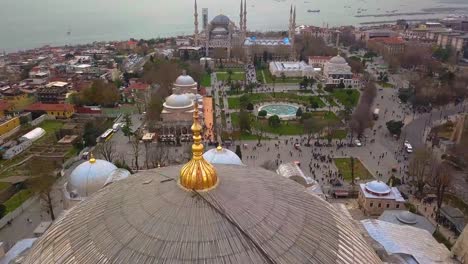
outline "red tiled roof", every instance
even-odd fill
[[[38,103],[34,103],[26,108],[25,110],[28,111],[65,111],[70,112],[74,111],[74,106],[70,104],[48,104]]]
[[[13,105],[10,103],[4,100],[0,100],[0,111],[2,111],[9,110]]]
[[[91,108],[87,107],[76,107],[76,109],[77,113],[82,114],[101,114],[102,112],[102,110],[100,109]]]
[[[128,88],[134,90],[132,89],[139,90],[147,90],[150,86],[149,84],[137,82],[136,83],[132,83]]]
[[[386,44],[403,44],[406,42],[400,37],[376,37],[378,38],[373,38],[368,41],[372,41],[379,42]]]

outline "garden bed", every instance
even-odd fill
[[[335,164],[338,169],[339,173],[341,173],[345,181],[351,182],[352,178],[351,171],[351,159],[349,158],[335,158],[334,160]],[[355,179],[359,178],[360,181],[374,179],[373,175],[369,172],[361,162],[358,158],[354,158],[354,171]]]

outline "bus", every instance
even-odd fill
[[[111,138],[114,133],[114,130],[112,129],[107,129],[100,137],[100,141],[107,141]]]

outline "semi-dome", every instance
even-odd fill
[[[78,197],[87,197],[92,194],[96,192],[106,185],[110,176],[117,168],[115,165],[107,161],[98,159],[91,158],[90,160],[83,163],[76,167],[69,176],[67,184],[67,190],[71,196]]]
[[[202,191],[192,191],[182,188],[177,180],[181,166],[174,166],[141,172],[104,188],[62,215],[32,247],[23,262],[27,264],[74,263],[86,264],[95,263],[240,263],[292,263],[382,263],[377,255],[366,242],[352,222],[332,205],[316,196],[308,193],[297,183],[261,168],[227,165],[215,165],[219,182],[213,189]]]
[[[336,56],[330,59],[330,63],[337,64],[347,64],[346,60],[342,57],[339,55]]]
[[[193,104],[193,100],[191,100],[188,96],[181,94],[173,94],[166,98],[164,105],[165,106],[171,108],[184,108],[191,107]]]
[[[374,194],[379,195],[385,195],[390,193],[391,192],[391,188],[388,185],[381,181],[374,180],[365,184],[365,186],[366,190]]]
[[[238,155],[232,151],[228,149],[223,148],[219,146],[219,147],[209,150],[203,154],[204,159],[213,164],[218,164],[237,165],[244,165]]]
[[[184,74],[178,77],[175,82],[176,85],[192,85],[196,84],[196,83],[192,77],[188,75]]]
[[[396,217],[401,223],[412,225],[417,223],[418,221],[417,216],[414,214],[408,211],[403,211],[396,215]]]
[[[230,19],[226,16],[221,14],[219,15],[218,15],[212,19],[211,24],[216,25],[221,25],[225,26],[229,25],[230,21]]]
[[[227,33],[227,30],[223,27],[215,27],[212,31],[212,33],[219,34],[223,34]]]

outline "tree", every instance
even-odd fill
[[[405,124],[401,121],[391,120],[386,123],[387,128],[392,135],[396,135],[399,136],[401,134],[401,130],[404,125]]]
[[[169,149],[167,145],[159,144],[157,145],[159,146],[151,148],[150,151],[149,156],[151,161],[152,167],[155,167],[162,166],[169,163]]]
[[[411,158],[408,169],[409,173],[408,173],[413,179],[416,183],[417,188],[417,192],[420,197],[422,197],[425,184],[426,184],[426,179],[429,173],[431,163],[435,163],[434,158],[431,151],[425,148],[421,148],[415,150]]]
[[[340,82],[337,87],[338,88],[342,89],[345,88],[345,85],[343,80],[340,80]]]
[[[101,132],[98,126],[95,122],[87,122],[84,127],[83,134],[83,139],[85,143],[85,146],[95,146],[96,144],[96,140],[101,134]]]
[[[266,129],[265,128],[263,123],[261,122],[259,122],[255,124],[255,134],[257,137],[257,141],[258,139],[257,145],[260,145],[263,138],[265,134]]]
[[[98,79],[93,81],[90,87],[84,89],[77,94],[79,95],[75,97],[74,100],[78,105],[97,105],[113,107],[120,99],[120,93],[117,87],[112,83],[106,83],[104,80]]]
[[[161,98],[158,94],[153,94],[151,97],[147,106],[146,120],[149,128],[151,129],[154,128],[155,124],[160,120],[160,116],[163,108],[163,102]]]
[[[240,107],[242,109],[246,109],[248,104],[251,103],[250,98],[247,94],[242,95],[239,99]]]
[[[266,117],[267,115],[267,111],[266,110],[262,110],[258,112],[258,117]]]
[[[0,204],[0,220],[6,213],[6,206],[4,204]]]
[[[239,114],[239,128],[242,133],[250,133],[251,131],[251,120],[248,112],[242,111],[241,109],[241,111]]]
[[[129,141],[131,140],[132,132],[131,128],[132,124],[132,120],[130,114],[126,113],[124,116],[124,124],[122,128],[124,135],[128,137]]]
[[[321,130],[322,124],[319,123],[321,122],[316,121],[311,118],[310,118],[303,120],[304,130],[304,131],[307,135],[307,142],[306,146],[310,146],[310,142],[315,134],[320,132]]]
[[[437,164],[433,174],[431,185],[436,188],[437,204],[436,219],[439,219],[440,215],[440,211],[443,201],[445,193],[450,184],[453,177],[453,172],[452,167],[447,164],[446,162],[442,162]]]
[[[315,110],[318,108],[319,108],[319,103],[313,98],[315,97],[310,97],[310,107]]]
[[[140,141],[137,135],[134,135],[131,141],[132,148],[134,157],[134,161],[135,167],[138,172],[139,169],[139,157],[141,149],[140,148]]]
[[[33,158],[28,163],[29,172],[32,176],[27,180],[26,184],[34,193],[38,194],[39,198],[43,201],[51,218],[52,222],[55,220],[55,216],[53,208],[53,202],[52,197],[53,185],[56,180],[56,170],[57,168],[53,162],[49,160],[45,159]]]
[[[273,115],[268,118],[268,122],[269,126],[274,128],[278,128],[281,124],[280,117],[279,119],[278,115]]]
[[[286,78],[286,76],[284,72],[281,72],[281,75],[280,75],[283,82],[285,82]]]
[[[355,185],[355,162],[354,157],[351,156],[350,159],[350,163],[351,179],[351,185]]]
[[[252,103],[248,103],[246,109],[250,111],[253,111],[254,109],[254,105]]]
[[[299,118],[302,116],[303,112],[302,108],[300,107],[299,107],[296,112],[296,117]]]
[[[238,157],[242,160],[242,154],[240,145],[236,145],[236,149],[235,152]]]
[[[97,153],[105,159],[106,161],[113,162],[116,156],[116,151],[114,142],[109,140],[110,141],[105,141],[97,146]]]

